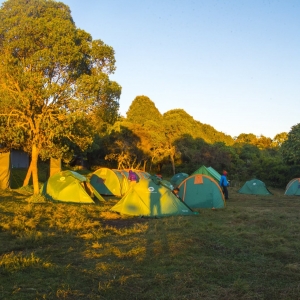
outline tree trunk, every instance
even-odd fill
[[[170,155],[171,164],[172,164],[173,175],[175,175],[175,164],[173,155]]]
[[[23,183],[23,187],[28,185],[29,183],[30,178],[32,173],[32,161],[31,159],[30,163],[26,176]]]
[[[35,195],[39,194],[39,190],[38,175],[38,168],[37,164],[38,160],[38,153],[36,145],[33,144],[32,149],[32,162],[31,160],[32,171],[33,185],[34,193]]]
[[[162,172],[162,163],[158,163],[157,166],[157,170],[160,175]]]
[[[143,170],[145,173],[146,169],[147,160],[144,160],[143,165]]]
[[[174,176],[175,174],[175,147],[173,146],[170,150],[170,158],[172,166],[173,174]]]

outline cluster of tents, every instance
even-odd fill
[[[105,168],[99,168],[88,178],[76,172],[67,170],[65,171],[58,171],[45,182],[41,190],[42,194],[51,200],[64,202],[85,203],[94,203],[93,198],[95,197],[100,201],[105,201],[103,196],[112,196],[121,197],[130,189],[130,182],[128,179],[128,170],[120,170]],[[138,180],[149,178],[150,174],[140,171],[135,171]]]
[[[96,201],[106,201],[104,196],[113,196],[121,198],[110,210],[123,214],[135,216],[146,216],[155,217],[175,215],[190,215],[194,214],[193,209],[202,208],[225,208],[225,200],[221,189],[217,181],[206,173],[205,167],[202,167],[190,176],[184,173],[178,173],[169,181],[143,171],[133,170],[136,173],[138,180],[133,183],[128,180],[128,174],[129,170],[120,170],[105,168],[99,168],[88,178],[73,171],[62,171],[50,176],[43,186],[41,190],[42,195],[51,200],[65,202],[92,203]],[[179,194],[177,197],[173,192],[174,187],[179,187]]]
[[[219,185],[221,176],[216,170],[211,167],[202,166],[192,174],[180,173],[175,174],[169,181],[165,180],[158,176],[139,170],[133,170],[137,177],[137,181],[133,183],[128,178],[129,170],[121,170],[105,168],[99,168],[88,178],[74,171],[61,171],[60,161],[51,160],[50,167],[50,177],[44,184],[41,189],[41,194],[47,198],[54,201],[92,204],[96,202],[105,202],[105,196],[116,196],[119,200],[110,210],[128,215],[157,217],[175,215],[189,215],[194,214],[193,209],[204,208],[224,208],[226,204],[223,193]],[[238,191],[238,193],[256,195],[273,195],[263,182],[257,179],[252,179],[244,184]],[[10,163],[9,155],[0,154],[0,182],[5,183],[0,186],[3,190],[8,187]],[[285,191],[285,195],[300,195],[300,178],[295,178],[288,183]],[[173,193],[174,187],[179,188],[178,196]]]
[[[106,201],[104,196],[114,196],[121,199],[110,209],[121,214],[136,216],[144,216],[157,217],[175,215],[189,215],[194,214],[193,209],[204,208],[224,208],[226,204],[223,193],[219,185],[221,175],[211,167],[202,166],[190,175],[183,173],[177,173],[169,181],[165,180],[158,176],[154,175],[138,170],[134,170],[138,179],[136,183],[132,184],[128,179],[129,170],[121,170],[105,168],[99,168],[88,178],[73,171],[65,171],[59,172],[51,176],[41,189],[41,193],[50,200],[65,202],[92,203],[96,200],[102,202]],[[244,184],[238,191],[238,193],[256,195],[273,195],[263,182],[257,179],[252,179]],[[300,195],[300,179],[293,179],[288,185],[285,194],[288,195]],[[173,192],[174,187],[178,187],[179,191],[178,198]]]
[[[138,170],[132,170],[136,173],[138,180],[134,184],[128,180],[128,176],[129,170],[120,170],[105,168],[99,168],[88,178],[73,171],[61,171],[51,176],[44,184],[41,190],[42,195],[49,199],[54,201],[80,203],[94,203],[95,201],[106,201],[104,196],[113,196],[121,198],[110,210],[127,215],[157,217],[175,215],[190,215],[195,214],[192,209],[205,208],[224,208],[226,204],[223,194],[218,182],[221,176],[218,172],[212,169],[203,166],[190,175],[183,173],[179,173],[172,177],[170,181],[165,180],[160,177]],[[177,197],[173,192],[174,187],[179,187],[179,193]]]

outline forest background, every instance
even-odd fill
[[[0,12],[0,143],[4,152],[10,149],[21,149],[30,154],[31,162],[26,179],[27,184],[31,175],[35,194],[39,193],[38,178],[38,161],[47,161],[52,157],[62,159],[67,166],[73,166],[76,160],[84,161],[85,166],[91,170],[101,167],[124,169],[141,169],[150,173],[159,173],[168,178],[179,172],[192,173],[202,165],[210,166],[220,172],[226,168],[233,185],[256,177],[272,187],[284,187],[293,177],[299,177],[300,169],[300,124],[293,125],[290,132],[278,133],[273,139],[248,133],[241,133],[237,138],[218,131],[211,126],[196,120],[185,112],[184,108],[173,109],[161,114],[153,101],[145,95],[138,95],[132,102],[125,118],[119,115],[119,103],[122,89],[120,84],[111,80],[109,76],[115,72],[116,68],[114,49],[100,40],[94,40],[90,34],[75,26],[69,7],[61,2],[30,0],[8,0],[2,4]]]

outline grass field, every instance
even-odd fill
[[[225,209],[219,210],[198,210],[201,214],[190,217],[173,217],[157,219],[135,218],[126,218],[114,213],[109,210],[119,199],[109,198],[105,205],[75,205],[47,202],[33,203],[30,192],[25,189],[0,191],[0,299],[18,300],[25,299],[167,299],[300,299],[300,197],[284,196],[284,190],[270,190],[275,194],[271,196],[254,196],[237,194],[237,188],[229,188],[230,198]]]

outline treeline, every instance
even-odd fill
[[[167,177],[179,172],[184,172],[190,174],[202,165],[209,166],[221,172],[224,168],[229,172],[229,176],[234,184],[254,178],[258,178],[273,187],[285,187],[289,180],[300,175],[300,166],[294,163],[290,164],[285,158],[281,146],[288,140],[289,134],[284,132],[276,135],[273,139],[263,136],[258,137],[253,134],[247,134],[243,133],[234,138],[216,130],[211,126],[195,120],[182,109],[173,109],[162,115],[153,102],[147,96],[138,96],[133,101],[127,113],[127,118],[120,117],[112,124],[105,123],[101,123],[92,148],[85,155],[90,168],[94,169],[100,166],[106,166],[112,168],[128,168],[141,169],[153,173],[160,173]]]

